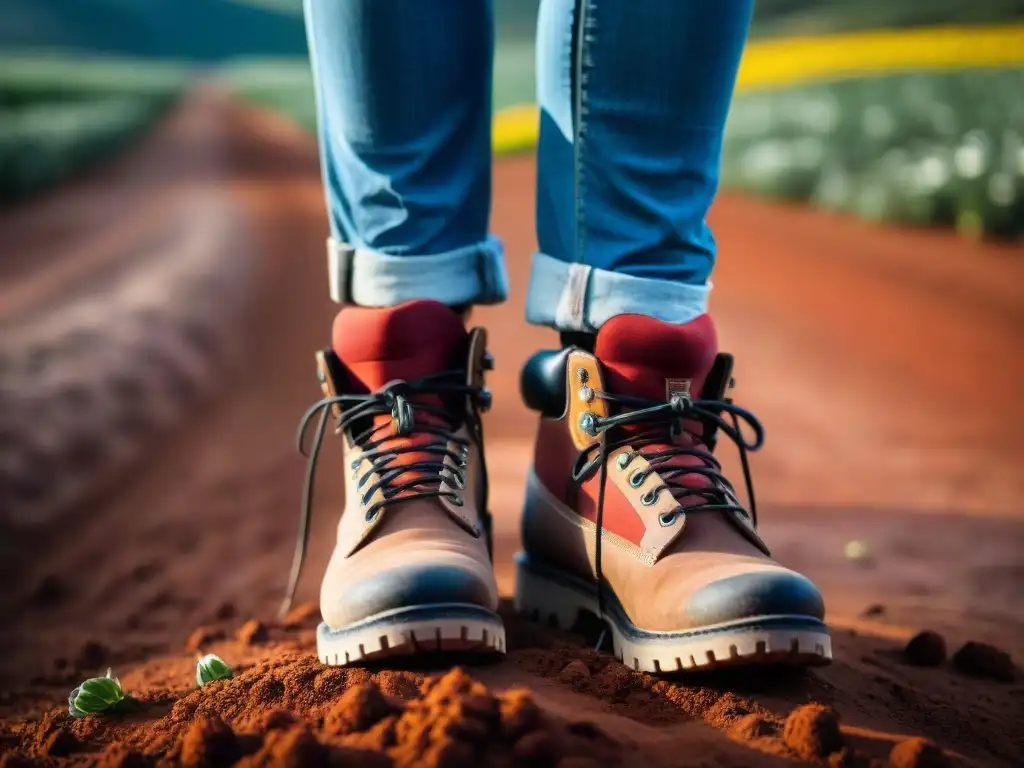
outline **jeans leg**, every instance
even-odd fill
[[[705,311],[716,242],[704,219],[717,189],[723,131],[752,11],[753,0],[543,0],[538,31],[538,94],[541,110],[537,207],[539,253],[534,256],[527,310],[527,320],[565,330],[592,331],[616,314],[640,313],[671,322],[687,322]]]
[[[426,297],[454,305],[499,302],[508,294],[502,247],[488,232],[491,178],[491,84],[494,36],[491,0],[305,0],[306,26],[315,83],[322,168],[331,232],[328,248],[332,295],[336,301],[371,306],[387,306]]]

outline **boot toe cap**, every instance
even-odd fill
[[[394,610],[454,604],[476,606],[494,610],[496,601],[495,588],[475,570],[454,565],[412,565],[393,568],[345,585],[341,593],[333,599],[321,599],[321,608],[326,625],[336,629]]]
[[[795,572],[781,569],[775,571],[746,573],[722,578],[697,590],[686,603],[686,615],[693,625],[708,625],[771,616],[797,616],[823,620],[825,615],[824,601],[818,589],[809,579]]]

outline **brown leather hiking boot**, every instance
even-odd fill
[[[714,325],[707,315],[681,327],[634,314],[614,317],[597,334],[594,354],[578,347],[535,354],[522,373],[524,401],[542,415],[526,497],[523,524],[524,551],[517,555],[517,610],[571,627],[586,612],[603,618],[610,631],[615,655],[637,670],[661,672],[763,662],[827,663],[832,654],[821,595],[808,579],[775,563],[758,535],[745,451],[759,448],[764,434],[757,420],[726,397],[731,383],[732,356],[718,353]],[[723,435],[739,444],[752,510],[743,507],[712,452]],[[755,435],[747,444],[740,421]]]
[[[320,418],[307,481],[306,520],[316,454],[328,421],[333,420],[343,441],[346,502],[338,528],[337,541],[321,586],[321,610],[324,620],[318,631],[318,657],[326,664],[337,665],[426,651],[505,651],[505,632],[497,612],[498,594],[492,567],[486,478],[479,413],[489,405],[489,394],[483,386],[483,371],[491,366],[483,329],[466,332],[461,316],[436,301],[414,301],[389,309],[345,307],[334,322],[333,347],[318,354],[319,373],[326,397],[307,412],[303,426],[319,412]]]

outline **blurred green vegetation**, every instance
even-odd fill
[[[956,226],[965,236],[1010,239],[1024,235],[1024,70],[996,70],[914,73],[842,81],[737,95],[731,111],[723,149],[722,185],[790,201],[809,202],[828,209],[850,212],[867,219],[923,226]]]
[[[81,61],[60,57],[0,57],[0,203],[7,204],[44,190],[122,149],[165,113],[180,94],[189,76],[189,68],[169,63],[118,61]]]
[[[813,0],[756,0],[752,34],[759,37],[815,35],[860,30],[948,25],[980,24],[1024,20],[1024,5],[1018,0]]]
[[[158,101],[177,94],[190,75],[190,68],[182,63],[124,59],[98,59],[80,60],[61,55],[0,55],[0,108],[11,109],[23,107],[39,102],[82,101],[111,97],[127,97],[150,98]]]

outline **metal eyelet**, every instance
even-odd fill
[[[453,506],[462,507],[464,502],[460,496],[456,495],[452,495],[448,497],[450,502]]]
[[[617,459],[617,465],[620,470],[624,470],[627,468],[631,461],[630,457],[628,453],[620,453]]]
[[[357,470],[359,467],[361,463],[361,459],[356,459],[351,461],[350,466],[351,470]]]
[[[668,527],[674,524],[674,523],[678,518],[677,512],[674,510],[670,512],[661,513],[659,516],[659,523],[664,527]]]
[[[579,396],[582,401],[587,403],[591,402],[594,398],[594,390],[587,386],[583,386],[579,391]]]
[[[583,432],[592,437],[597,435],[596,423],[594,414],[588,411],[581,414],[579,421],[579,427]]]
[[[638,470],[631,475],[629,479],[629,484],[634,488],[639,488],[643,484],[645,480],[644,475],[642,470]]]
[[[466,481],[462,474],[458,472],[451,472],[450,476],[453,482],[453,485],[460,490],[464,490],[466,486]]]
[[[379,509],[375,509],[373,510],[368,510],[365,516],[366,523],[372,522],[377,516],[379,512]]]
[[[577,379],[581,384],[585,384],[589,379],[589,374],[585,368],[580,367],[576,371],[576,375]]]
[[[660,489],[654,489],[643,494],[640,499],[641,503],[645,506],[652,506],[657,500]]]
[[[477,396],[477,401],[479,410],[486,412],[493,406],[493,394],[488,388],[482,388]]]

